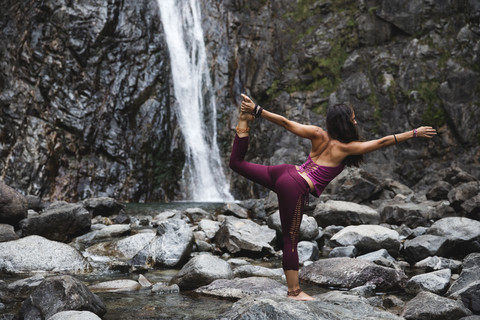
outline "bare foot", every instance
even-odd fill
[[[299,301],[311,301],[316,299],[314,298],[302,291],[297,295],[296,296],[292,295],[287,297],[290,299],[291,299]]]

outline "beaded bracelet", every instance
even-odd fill
[[[417,129],[413,129],[413,132],[414,138],[417,138]]]

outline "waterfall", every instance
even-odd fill
[[[234,200],[229,191],[229,184],[223,172],[219,149],[216,140],[216,111],[215,98],[209,72],[201,22],[199,0],[157,0],[168,47],[170,59],[176,103],[175,110],[184,137],[186,148],[186,160],[182,178],[185,189],[187,200],[202,201],[229,201]]]

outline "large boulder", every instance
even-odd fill
[[[0,242],[4,242],[13,240],[17,240],[19,238],[17,234],[15,233],[14,228],[13,226],[6,224],[0,224]]]
[[[430,201],[419,203],[394,201],[383,206],[380,213],[380,222],[389,224],[400,225],[404,224],[411,228],[415,228],[419,226],[428,226],[431,224],[430,220],[437,220],[443,217],[449,205],[448,201],[442,202],[436,202]]]
[[[93,217],[100,215],[101,216],[111,216],[119,214],[121,210],[125,209],[125,205],[119,202],[112,198],[106,197],[101,197],[97,198],[89,198],[82,201],[81,204],[90,212]]]
[[[339,246],[348,246],[353,245],[362,253],[367,253],[381,249],[385,249],[393,256],[398,256],[401,244],[398,232],[394,230],[378,225],[361,225],[357,226],[347,226],[335,234],[330,239],[331,242]]]
[[[408,261],[412,263],[415,263],[426,258],[430,256],[444,256],[448,251],[447,243],[448,239],[446,237],[431,235],[422,235],[409,240],[404,241],[404,249],[405,255]]]
[[[326,227],[330,225],[348,226],[349,225],[374,224],[378,224],[380,219],[379,213],[375,210],[367,206],[358,204],[353,202],[329,200],[327,202],[318,204],[315,209],[313,215],[317,222],[322,227]]]
[[[66,244],[49,240],[39,236],[29,236],[18,240],[0,243],[0,272],[17,273],[27,273],[40,271],[55,272],[63,272],[82,273],[90,270],[91,266],[77,250]]]
[[[312,240],[316,239],[319,234],[318,225],[314,218],[304,214],[301,221],[299,232],[299,241],[306,240]],[[278,210],[267,218],[267,225],[272,229],[276,230],[280,234],[282,234],[282,229],[280,215]]]
[[[460,301],[443,297],[427,291],[422,291],[406,304],[402,313],[403,317],[408,320],[428,320],[432,319],[439,320],[443,320],[458,319],[464,316],[472,315],[472,312],[465,307]]]
[[[88,311],[61,311],[46,319],[47,320],[100,320],[102,319],[95,314],[95,313]]]
[[[248,219],[240,219],[233,217],[227,216],[221,226],[219,231],[217,232],[216,243],[220,248],[224,249],[233,254],[244,254],[258,256],[272,254],[275,253],[272,244],[276,238],[276,232],[266,226],[261,226]]]
[[[106,313],[106,307],[99,297],[92,293],[88,289],[83,283],[71,276],[64,275],[48,278],[40,284],[22,304],[20,311],[20,318],[27,320],[33,320],[46,319],[62,311],[78,310],[79,311],[90,311],[101,317]]]
[[[447,238],[450,250],[446,254],[454,256],[459,255],[465,255],[469,253],[480,251],[480,221],[473,220],[468,218],[456,217],[448,217],[439,220],[434,223],[428,231],[428,234],[441,236]]]
[[[395,320],[401,320],[402,318],[388,312],[375,307],[370,304],[367,299],[360,296],[334,291],[325,294],[314,296],[316,300],[302,303],[280,296],[273,296],[251,297],[242,299],[234,304],[230,309],[219,316],[217,320],[249,319],[262,320],[276,319],[289,320],[359,320],[372,319]]]
[[[203,254],[195,257],[188,261],[178,273],[174,276],[170,282],[170,284],[176,284],[183,290],[192,290],[202,286],[207,285],[218,279],[230,279],[233,277],[233,273],[229,263],[217,257],[207,254]]]
[[[407,277],[403,271],[398,270],[377,265],[377,264],[364,260],[342,257],[344,258],[335,258],[323,259],[316,261],[309,265],[302,268],[299,274],[300,279],[320,285],[324,286],[350,289],[367,284],[372,284],[376,286],[378,290],[389,290],[401,288],[405,285]]]
[[[189,256],[192,250],[194,239],[193,233],[185,221],[178,219],[172,219],[160,222],[155,238],[152,239],[149,244],[135,255],[131,261],[132,265],[143,265],[155,267],[177,267],[183,264]]]
[[[28,213],[28,206],[27,199],[21,194],[5,184],[3,181],[0,181],[0,223],[10,224],[15,225],[21,220],[26,218]]]
[[[422,291],[427,291],[432,292],[438,294],[443,294],[447,289],[450,282],[451,274],[450,268],[441,270],[414,276],[407,282],[405,289],[406,292],[412,294],[416,294]]]
[[[73,204],[62,202],[56,202],[39,215],[30,217],[21,221],[20,225],[22,236],[39,235],[48,239],[56,241],[67,242],[78,236],[83,234],[89,231],[91,227],[91,215],[81,204]]]
[[[453,282],[447,293],[451,298],[460,298],[464,305],[474,312],[476,314],[480,314],[480,253],[473,253],[464,258],[462,271],[458,279]]]
[[[201,287],[195,290],[196,293],[210,295],[225,298],[230,298],[239,299],[251,296],[261,296],[268,295],[287,296],[287,287],[275,280],[263,277],[250,277],[248,278],[222,279],[216,280],[209,284]]]

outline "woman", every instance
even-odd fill
[[[277,193],[282,227],[283,245],[283,253],[282,264],[287,282],[288,290],[287,297],[298,300],[310,300],[314,299],[300,289],[298,274],[299,266],[297,248],[300,224],[309,193],[319,196],[330,181],[334,179],[346,166],[359,165],[363,159],[362,155],[380,148],[393,145],[415,137],[431,138],[436,134],[436,130],[430,127],[424,127],[370,141],[360,141],[356,125],[355,114],[351,106],[340,104],[329,108],[327,116],[327,131],[313,125],[304,125],[263,109],[257,105],[247,96],[242,94],[243,99],[230,161],[230,168],[245,177]],[[312,145],[307,161],[302,166],[286,165],[266,166],[245,162],[244,158],[248,148],[248,123],[257,117],[261,117],[288,130],[298,136],[310,140]]]

